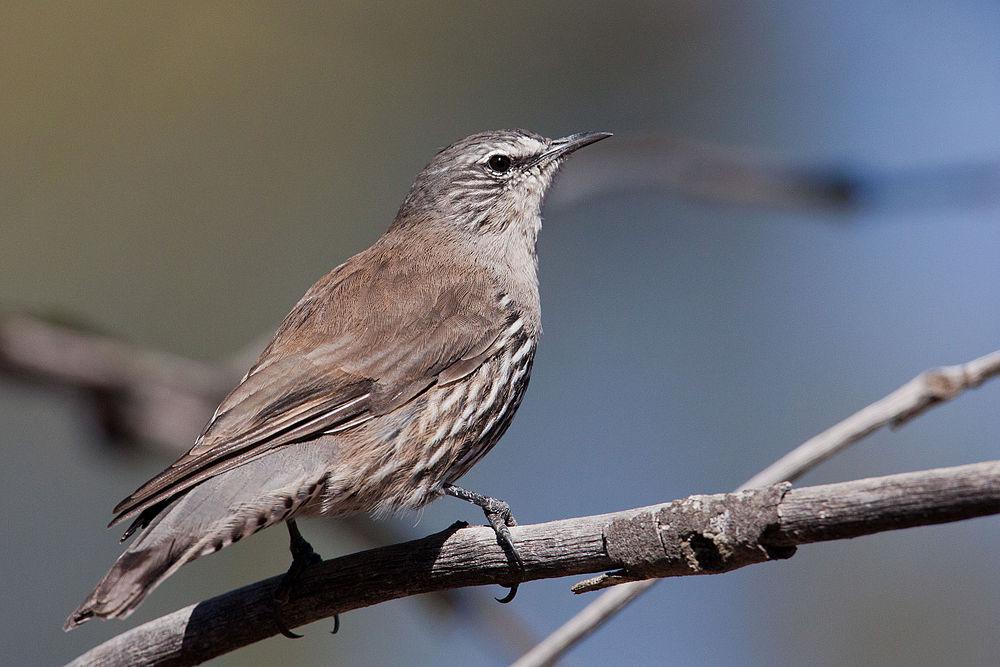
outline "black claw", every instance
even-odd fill
[[[290,600],[292,591],[304,572],[312,566],[321,562],[322,558],[302,536],[293,520],[288,520],[287,524],[290,537],[289,549],[293,558],[292,563],[282,578],[272,595],[273,609],[273,620],[281,635],[291,639],[298,639],[304,636],[290,630],[282,618],[281,607]],[[339,628],[339,618],[335,618],[335,633]]]
[[[487,519],[495,531],[497,541],[507,556],[511,569],[518,573],[523,572],[523,562],[513,543],[508,526],[517,525],[506,503],[499,503],[503,507],[494,509],[485,510]],[[506,604],[512,601],[517,593],[519,584],[515,582],[509,587],[509,592],[501,598],[495,598],[499,603]]]
[[[506,595],[501,598],[494,598],[497,602],[502,604],[506,604],[512,601],[515,597],[517,593],[520,585],[516,583],[508,587],[509,591]]]
[[[290,639],[298,639],[303,637],[303,635],[296,633],[287,628],[280,616],[280,611],[275,610],[274,621],[280,633],[284,636]]]
[[[510,537],[510,533],[503,524],[499,529],[494,526],[497,536],[497,540],[501,547],[504,551],[510,563],[512,569],[519,573],[524,571],[523,562]],[[495,598],[499,603],[506,604],[512,601],[515,598],[520,584],[516,582],[508,587],[509,592],[501,598]]]
[[[334,626],[330,633],[331,634],[337,634],[340,628],[340,621],[339,614],[334,614]]]

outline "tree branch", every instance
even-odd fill
[[[885,426],[898,427],[938,404],[951,400],[967,389],[978,387],[984,382],[1000,374],[1000,349],[967,363],[925,371],[884,398],[872,404],[802,444],[740,486],[738,490],[766,486],[785,481],[793,481],[840,451]],[[619,576],[617,582],[622,584],[603,593],[514,663],[514,667],[539,667],[553,663],[570,648],[590,634],[638,597],[657,583],[656,578],[629,582]]]
[[[715,574],[766,561],[791,557],[799,544],[856,537],[882,531],[947,522],[1000,513],[1000,461],[990,462],[797,489],[784,484],[728,494],[700,495],[650,507],[511,528],[512,537],[524,561],[524,570],[514,576],[491,528],[456,526],[421,539],[326,561],[307,571],[291,602],[283,607],[283,618],[293,627],[343,612],[402,597],[462,586],[501,584],[588,573],[617,568],[632,576],[655,577]],[[72,665],[193,665],[278,633],[273,621],[272,593],[280,578],[274,577],[180,610],[119,635],[76,659]],[[586,591],[589,581],[576,587]]]
[[[964,364],[931,369],[922,373],[883,398],[802,444],[743,484],[740,488],[750,488],[772,484],[781,481],[792,481],[841,450],[885,426],[898,428],[934,406],[951,400],[966,390],[978,387],[987,380],[1000,374],[1000,349]]]

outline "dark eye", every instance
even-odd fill
[[[500,174],[508,172],[512,165],[512,161],[509,156],[502,154],[495,154],[490,156],[487,163],[490,169],[495,172]]]

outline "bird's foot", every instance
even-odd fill
[[[497,541],[507,557],[511,567],[516,573],[522,572],[524,568],[523,561],[513,543],[509,528],[518,525],[508,504],[501,500],[469,491],[453,485],[445,485],[444,492],[448,495],[473,503],[482,509],[489,523],[495,532]],[[495,598],[498,602],[506,604],[513,600],[518,592],[519,583],[508,586],[509,592],[501,598]]]
[[[494,498],[487,498],[488,504],[483,506],[484,513],[491,526],[495,531],[498,543],[504,551],[514,570],[520,572],[524,570],[523,560],[513,544],[509,528],[518,525],[507,503]],[[509,588],[508,593],[501,598],[494,598],[499,602],[505,604],[511,602],[516,596],[519,584],[514,582]]]
[[[281,607],[287,604],[295,587],[306,570],[323,561],[322,557],[316,552],[308,541],[301,535],[294,520],[287,521],[290,538],[289,549],[293,558],[292,563],[281,579],[272,596],[274,607],[274,621],[279,631],[282,635],[291,639],[296,639],[304,636],[290,630],[284,620],[281,613]],[[339,615],[334,615],[333,635],[340,629]]]

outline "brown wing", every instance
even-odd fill
[[[145,522],[172,498],[204,480],[267,454],[271,449],[331,431],[346,430],[408,402],[436,382],[446,383],[473,371],[489,355],[506,323],[491,309],[498,296],[489,284],[419,280],[419,276],[401,273],[386,262],[354,266],[366,258],[363,253],[321,279],[297,305],[246,377],[223,401],[193,449],[116,506],[112,525],[143,512],[138,522]]]

